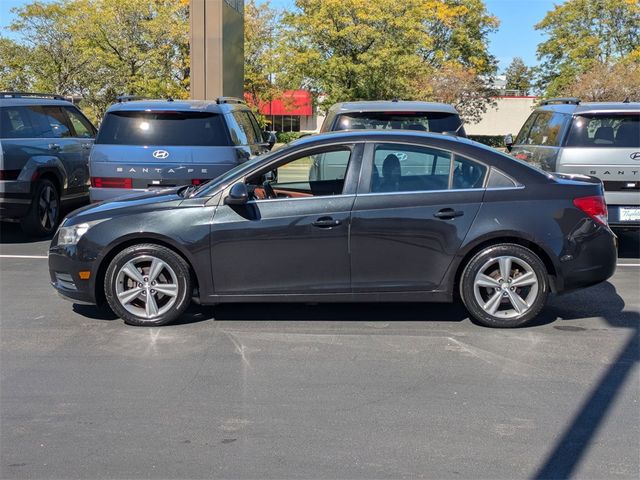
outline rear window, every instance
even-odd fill
[[[640,148],[640,114],[608,114],[606,115],[581,115],[575,116],[566,142],[566,147],[612,148]]]
[[[356,113],[342,114],[338,116],[334,124],[334,130],[346,130],[369,129],[381,130],[398,129],[424,131],[440,133],[447,132],[455,132],[463,136],[464,133],[459,116],[456,114],[437,112],[364,112],[362,113]]]
[[[183,112],[179,111],[161,112],[122,111],[110,113],[106,115],[100,127],[95,144],[151,145],[158,146],[225,146],[229,144],[225,125],[221,115],[207,112]]]

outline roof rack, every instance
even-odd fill
[[[10,91],[0,92],[0,98],[46,98],[58,100],[67,100],[66,98],[60,95],[56,94],[28,92]]]
[[[149,100],[149,97],[130,95],[122,95],[117,97],[116,98],[117,103],[122,103],[131,101],[142,100]]]
[[[562,97],[558,98],[552,98],[542,101],[541,105],[560,104],[566,104],[579,105],[580,103],[580,99],[575,97]]]
[[[245,101],[241,99],[236,97],[223,96],[217,98],[216,101],[217,104],[243,104],[247,103]]]

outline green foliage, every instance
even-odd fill
[[[280,143],[289,143],[299,138],[304,135],[303,133],[299,132],[277,132],[276,134],[277,142]]]
[[[17,84],[29,90],[52,92],[67,95],[82,95],[85,112],[94,120],[99,120],[105,109],[118,95],[127,94],[156,98],[165,97],[184,98],[188,96],[189,80],[189,37],[188,7],[186,1],[162,0],[59,0],[45,3],[36,1],[14,10],[18,17],[10,26],[11,30],[21,33],[22,40],[14,47],[0,48],[0,56],[9,66],[10,74],[0,78],[0,88],[14,88]]]
[[[483,144],[495,148],[504,148],[505,146],[504,140],[504,136],[500,135],[468,135],[469,139]]]
[[[531,87],[532,79],[532,70],[526,66],[521,57],[515,57],[505,71],[506,79],[506,89],[511,90],[517,90],[521,91],[523,95],[527,95]]]
[[[449,65],[472,72],[476,76],[490,74],[495,70],[495,60],[487,51],[487,36],[498,24],[497,20],[488,14],[482,0],[296,0],[297,10],[284,15],[285,32],[282,44],[288,59],[283,76],[291,87],[306,86],[317,96],[321,94],[326,97],[322,104],[327,107],[338,101],[400,98],[407,99],[423,99],[428,94],[415,80],[422,79],[422,87],[442,66]]]
[[[536,27],[547,35],[548,39],[538,46],[538,56],[542,63],[538,70],[540,88],[549,96],[564,94],[579,75],[599,64],[610,65],[621,61],[640,62],[640,2],[636,0],[569,0],[554,7]]]

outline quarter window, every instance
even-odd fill
[[[550,146],[558,146],[560,141],[560,135],[567,116],[559,113],[545,112],[541,112],[537,116],[525,141],[519,144],[529,145]]]
[[[230,122],[231,134],[233,140],[236,145],[252,145],[262,143],[261,133],[258,124],[248,111],[234,111],[231,115],[234,121]]]

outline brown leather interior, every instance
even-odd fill
[[[279,198],[301,198],[314,196],[312,194],[304,192],[293,191],[289,190],[277,189],[273,189],[278,197]],[[266,199],[266,194],[264,188],[260,187],[255,187],[253,191],[254,197],[259,200]]]

